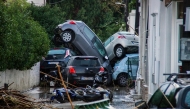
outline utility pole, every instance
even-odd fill
[[[124,0],[125,4],[125,15],[124,20],[126,24],[126,30],[127,32],[129,28],[128,23],[128,14],[129,16],[128,8],[129,0]]]

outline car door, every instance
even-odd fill
[[[132,76],[135,80],[136,77],[139,63],[139,57],[137,56],[133,56],[135,57],[130,57],[129,61],[131,62]]]

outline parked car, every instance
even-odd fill
[[[134,34],[129,33],[129,32],[124,31],[120,31],[118,32],[117,32],[110,36],[104,43],[105,48],[108,55],[108,57],[110,60],[110,61],[114,59],[115,58],[119,59],[123,58],[126,53],[138,53],[139,41],[139,37]]]
[[[43,57],[43,58],[40,63],[40,71],[45,72],[43,73],[48,73],[49,75],[50,71],[51,73],[50,75],[54,76],[54,78],[56,74],[57,75],[55,72],[51,72],[52,71],[57,70],[56,65],[57,64],[61,66],[61,68],[62,70],[64,65],[65,66],[69,60],[69,59],[71,56],[75,56],[76,54],[75,52],[67,48],[52,48],[48,51],[47,56]],[[40,74],[40,79],[42,80],[44,78],[44,74]],[[52,73],[53,73],[55,74],[52,75]]]
[[[102,72],[102,73],[104,72],[104,68],[102,67],[98,58],[94,56],[72,56],[69,61],[63,73],[63,76],[65,80],[69,83],[76,85],[93,85],[94,78],[95,76],[98,72]]]
[[[177,76],[184,75],[184,74],[177,74],[171,73],[173,74],[164,74],[166,75],[170,75],[167,79],[168,81],[162,84],[155,92],[151,97],[147,104],[145,101],[140,101],[135,103],[137,104],[134,105],[138,106],[139,109],[146,109],[150,108],[150,109],[154,108],[156,109],[160,108],[164,109],[168,108],[183,109],[190,109],[190,84],[186,82],[181,78],[177,78],[179,77]],[[185,74],[186,75],[190,76],[189,74]]]
[[[120,61],[116,62],[114,68],[113,68],[114,70],[112,75],[112,79],[117,82],[117,83],[119,86],[123,86],[123,87],[128,85],[129,83],[129,79],[134,80],[136,79],[137,73],[139,62],[139,54],[126,54],[126,56],[122,59]]]
[[[101,63],[101,64],[109,74],[108,83],[110,83],[111,82],[112,68],[109,61],[107,53],[103,45],[103,44],[96,34],[87,26],[84,22],[75,20],[67,20],[67,21],[63,23],[58,25],[55,30],[55,34],[53,38],[53,41],[55,45],[62,45],[71,49],[82,55],[89,56],[94,56],[98,57]]]

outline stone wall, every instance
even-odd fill
[[[37,63],[29,70],[22,71],[18,70],[11,70],[1,71],[0,74],[0,87],[3,87],[4,85],[4,83],[10,84],[13,83],[9,88],[10,89],[14,89],[20,91],[25,91],[34,87],[38,85],[39,85],[40,79],[39,77],[40,73],[39,71],[40,65],[39,61],[38,63]]]

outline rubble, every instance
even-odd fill
[[[0,89],[0,109],[53,109],[52,107],[46,104],[45,104],[42,102],[30,97],[23,94],[19,91],[7,89],[9,87],[4,88],[6,87]]]

